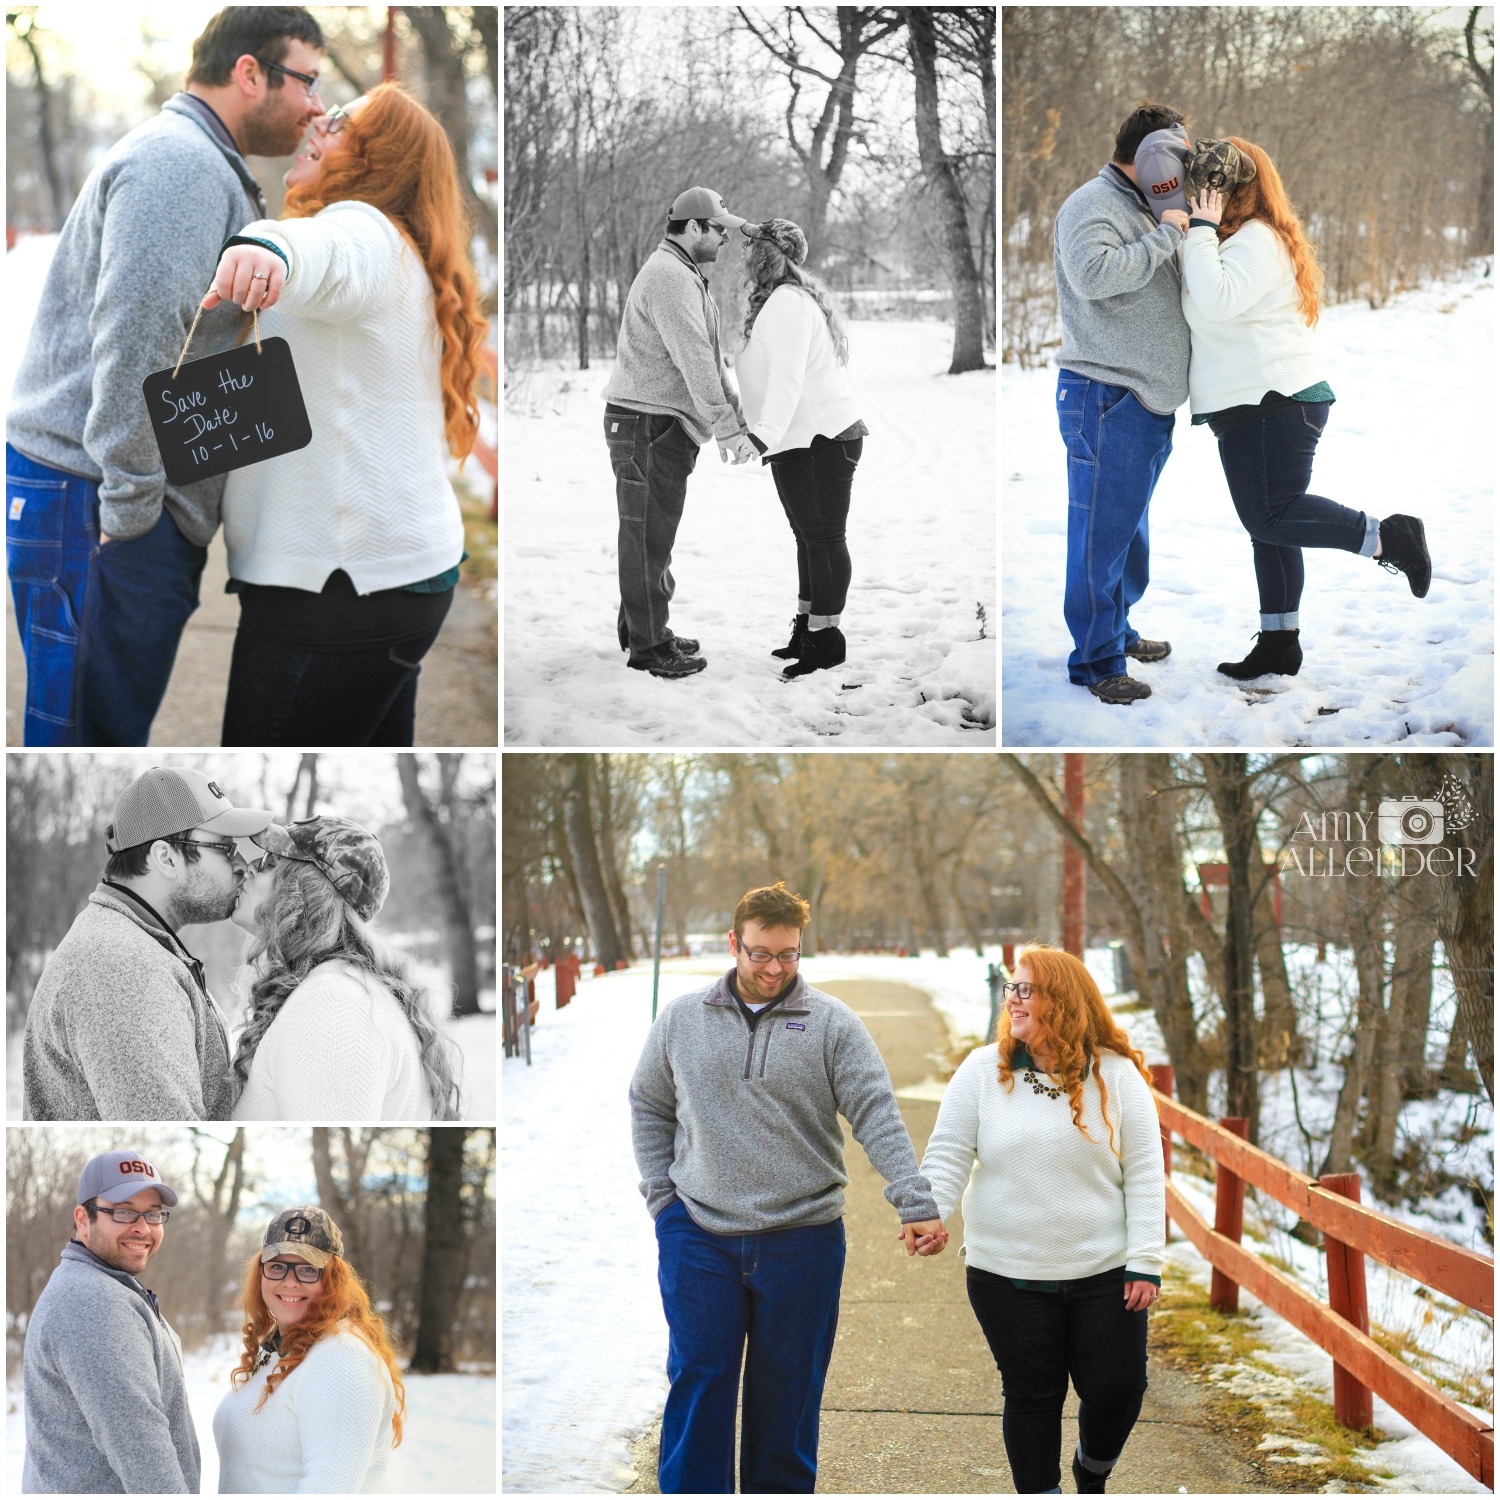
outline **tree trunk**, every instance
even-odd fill
[[[205,1253],[203,1327],[210,1330],[219,1327],[224,1313],[223,1297],[227,1279],[227,1245],[238,1215],[244,1178],[245,1131],[239,1126],[233,1136],[214,1184],[212,1198],[203,1205],[208,1211],[208,1241]]]
[[[606,887],[617,930],[628,959],[634,956],[629,907],[619,873],[615,850],[617,836],[614,821],[614,801],[609,754],[604,752],[599,756],[597,782],[599,793],[600,823],[599,853]]]
[[[312,1132],[312,1153],[320,1204],[338,1224],[343,1238],[345,1259],[356,1267],[365,1262],[362,1191],[363,1167],[368,1156],[369,1142],[357,1143],[348,1127],[339,1128],[339,1140],[343,1150],[349,1187],[347,1192],[341,1187],[334,1163],[329,1127],[313,1127]]]
[[[453,1334],[460,1314],[468,1248],[463,1197],[463,1166],[466,1129],[434,1127],[428,1131],[427,1184],[419,1324],[408,1371],[424,1374],[454,1373]]]
[[[915,123],[920,159],[941,228],[955,303],[955,340],[950,375],[984,368],[984,296],[980,278],[974,262],[966,205],[957,172],[942,147],[936,70],[937,40],[932,10],[925,7],[902,7],[908,30],[908,47],[915,79]]]
[[[1275,919],[1271,869],[1267,865],[1257,831],[1251,841],[1251,868],[1256,897],[1253,913],[1255,960],[1260,977],[1264,1008],[1261,1032],[1261,1067],[1268,1069],[1280,1069],[1295,1065],[1304,1059],[1306,1047],[1299,1030],[1297,1013],[1288,978],[1281,934]]]
[[[414,755],[398,753],[395,758],[408,816],[425,839],[432,858],[435,893],[442,909],[454,989],[451,1015],[455,1017],[479,1014],[479,972],[473,920],[463,882],[458,852],[450,833],[422,789]]]
[[[1370,912],[1363,910],[1352,916],[1350,933],[1358,979],[1357,1009],[1350,1050],[1344,1061],[1344,1076],[1323,1163],[1318,1176],[1352,1170],[1361,1107],[1368,1084],[1383,1014],[1383,964],[1380,922],[1370,920]]]
[[[612,971],[624,957],[610,908],[596,846],[590,792],[590,763],[587,754],[575,753],[561,757],[564,771],[563,812],[565,831],[584,915],[594,947],[597,962]]]

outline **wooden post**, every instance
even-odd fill
[[[1150,1069],[1154,1087],[1160,1092],[1170,1098],[1174,1090],[1175,1070],[1171,1064],[1150,1065]],[[1165,1176],[1170,1177],[1172,1169],[1172,1140],[1170,1130],[1163,1121],[1160,1126]],[[1165,1232],[1165,1242],[1171,1243],[1171,1221],[1169,1212],[1166,1217]]]
[[[1220,1162],[1216,1166],[1215,1230],[1238,1245],[1242,1237],[1245,1181]],[[1238,1311],[1238,1284],[1215,1266],[1212,1273],[1210,1293],[1211,1306],[1217,1311],[1231,1313]],[[1244,1139],[1248,1139],[1248,1118],[1229,1117],[1219,1119],[1219,1125]]]
[[[1365,1334],[1369,1333],[1364,1260],[1363,1253],[1325,1233],[1324,1240],[1326,1253],[1330,1304],[1334,1312]],[[1333,1375],[1335,1417],[1342,1425],[1355,1429],[1368,1429],[1373,1423],[1373,1398],[1371,1390],[1335,1362]],[[1318,1186],[1358,1203],[1361,1197],[1360,1180],[1356,1173],[1327,1175],[1318,1179]]]

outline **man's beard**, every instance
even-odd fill
[[[282,157],[295,154],[305,134],[306,126],[301,116],[290,119],[273,110],[269,104],[260,114],[246,116],[241,122],[238,142],[242,154],[272,157]]]
[[[169,915],[178,927],[200,923],[218,922],[227,919],[235,908],[239,894],[239,886],[234,886],[227,895],[210,896],[202,893],[184,893],[173,897],[170,903]]]
[[[148,1247],[145,1259],[137,1266],[128,1261],[124,1251],[117,1249],[105,1249],[97,1245],[88,1245],[87,1248],[99,1259],[113,1268],[133,1275],[137,1270],[142,1269],[154,1253],[154,1249]]]

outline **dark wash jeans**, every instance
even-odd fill
[[[1057,387],[1058,421],[1068,455],[1068,532],[1064,614],[1074,645],[1068,663],[1070,681],[1087,686],[1126,672],[1125,648],[1140,637],[1129,623],[1129,612],[1149,583],[1148,504],[1170,451],[1175,417],[1151,412],[1127,388],[1108,385],[1060,368]]]
[[[413,744],[420,663],[441,631],[442,619],[432,628],[397,642],[355,651],[313,651],[236,632],[222,732],[223,746],[353,746],[408,747]],[[451,591],[440,597],[451,606]]]
[[[1299,403],[1268,418],[1229,430],[1217,440],[1221,462],[1238,516],[1251,537],[1263,629],[1298,629],[1298,613],[1304,582],[1302,547],[1329,548],[1361,553],[1373,528],[1365,513],[1308,492],[1316,447],[1329,418],[1330,403]],[[1374,539],[1370,539],[1366,555],[1373,555]]]
[[[659,1478],[661,1493],[734,1493],[735,1410],[744,1363],[739,1481],[741,1493],[813,1493],[815,1485],[821,1397],[835,1338],[845,1254],[844,1223],[740,1235],[715,1235],[697,1225],[680,1199],[673,1199],[654,1221],[659,1248],[659,1283],[669,1330],[668,1374],[671,1384],[661,1428]]]
[[[1010,1279],[970,1267],[966,1271],[969,1299],[1001,1374],[1004,1399],[1002,1426],[1007,1456],[1018,1493],[1048,1493],[1060,1484],[1061,1416],[1070,1376],[1079,1396],[1079,1435],[1085,1455],[1102,1464],[1112,1464],[1120,1455],[1139,1414],[1147,1384],[1146,1364],[1147,1312],[1125,1310],[1123,1267],[1062,1284],[1059,1293],[1017,1290]]]
[[[621,644],[637,655],[670,638],[667,621],[675,584],[670,568],[671,554],[684,506],[687,479],[695,467],[699,448],[676,418],[666,415],[606,410],[604,432],[615,477],[618,514],[618,567],[621,598],[617,624]]]
[[[799,599],[810,601],[812,615],[836,615],[844,610],[852,571],[846,536],[854,473],[862,455],[863,437],[839,442],[820,435],[807,447],[780,452],[768,460],[778,495],[796,540]]]
[[[6,534],[8,570],[27,671],[23,743],[29,746],[145,746],[168,683],[183,629],[199,602],[199,585],[208,552],[184,539],[165,507],[153,529],[139,537],[99,545],[98,483],[31,460],[6,444]]]

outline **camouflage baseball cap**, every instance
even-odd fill
[[[288,1209],[272,1220],[265,1233],[260,1259],[263,1264],[279,1255],[298,1255],[319,1268],[326,1266],[331,1257],[342,1254],[343,1244],[341,1232],[330,1216],[320,1207],[305,1205]]]
[[[804,233],[795,222],[780,218],[773,218],[759,223],[747,223],[741,226],[741,234],[747,238],[767,240],[775,245],[788,260],[799,267],[807,259],[808,246]]]
[[[381,908],[389,890],[389,872],[379,841],[367,830],[349,820],[332,816],[305,819],[286,826],[274,824],[250,836],[253,842],[277,857],[314,864],[328,879],[352,909],[364,920],[371,920]]]

